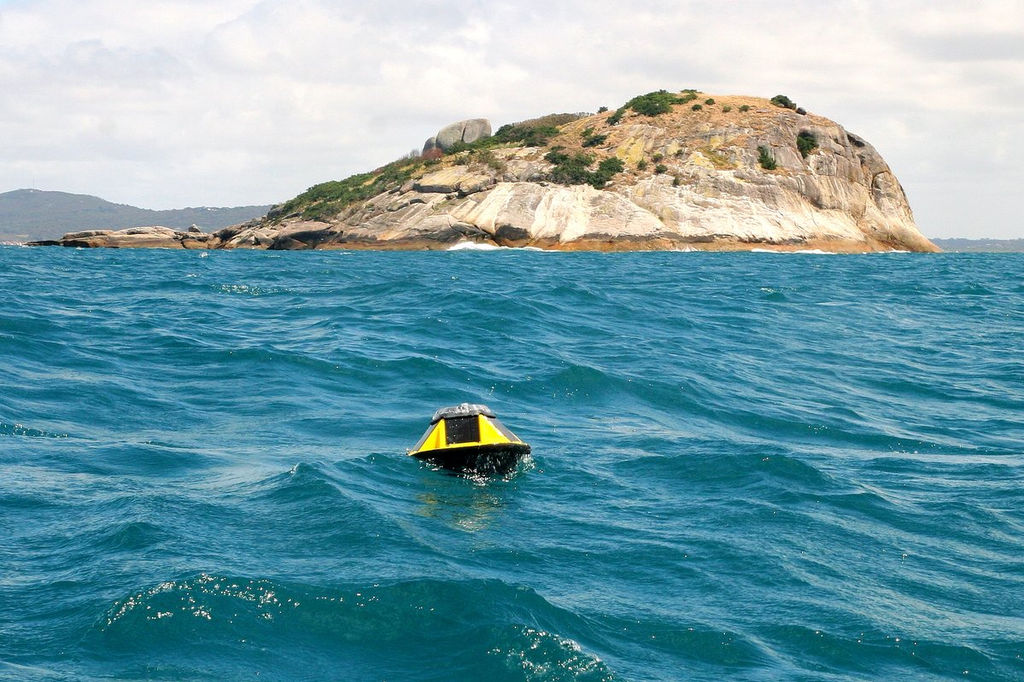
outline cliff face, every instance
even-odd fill
[[[650,116],[627,109],[573,119],[540,135],[525,135],[518,141],[500,143],[502,130],[484,146],[451,153],[437,160],[414,159],[395,163],[368,174],[319,186],[270,212],[267,217],[215,232],[204,247],[297,249],[310,248],[436,249],[466,240],[508,246],[534,246],[550,249],[642,250],[649,249],[822,249],[838,251],[938,250],[917,230],[903,190],[891,170],[871,145],[826,118],[776,106],[763,98],[690,96],[660,115]],[[603,161],[620,169],[594,179]]]
[[[675,105],[670,112],[653,117],[628,111],[612,126],[607,112],[566,123],[541,147],[505,146],[481,152],[461,152],[415,169],[407,180],[372,197],[346,206],[333,215],[310,217],[298,212],[223,230],[217,235],[228,248],[442,248],[461,240],[541,248],[618,250],[688,248],[718,249],[779,248],[822,248],[842,251],[905,250],[930,251],[937,249],[917,230],[903,190],[886,163],[871,145],[826,118],[775,106],[766,100],[746,97],[716,97],[696,112],[689,103]],[[583,184],[566,186],[548,180],[554,166],[545,156],[553,148],[565,154],[589,153],[596,161],[613,156],[626,165],[602,190]],[[796,143],[800,134],[818,144],[804,157]],[[762,147],[776,164],[772,171],[761,166]]]

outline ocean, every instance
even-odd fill
[[[1024,679],[1024,254],[853,255],[744,253],[346,252],[159,251],[1,247],[0,269],[0,678],[7,680],[697,680]],[[454,475],[407,456],[437,408],[466,401],[487,404],[533,451],[513,473],[489,478]]]

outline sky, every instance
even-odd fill
[[[809,111],[833,119],[875,145],[903,184],[920,230],[929,237],[1024,238],[1024,220],[1008,199],[1024,188],[1024,165],[1011,141],[1024,138],[1024,0],[615,0],[479,1],[175,0],[0,0],[0,192],[27,187],[96,195],[108,200],[154,209],[278,203],[313,185],[375,168],[408,153],[448,122],[484,116],[495,126],[549,113],[615,108],[633,96],[657,89],[695,88],[710,94],[770,96],[785,94]]]

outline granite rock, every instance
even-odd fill
[[[91,230],[68,233],[58,240],[30,243],[30,245],[53,245],[88,248],[95,247],[118,248],[153,248],[198,249],[215,248],[220,245],[220,241],[214,235],[201,232],[194,226],[183,232],[161,226],[147,226],[130,228],[119,230]]]
[[[266,218],[185,239],[167,228],[146,228],[147,234],[81,233],[64,237],[75,245],[108,246],[151,245],[182,247],[281,249],[441,249],[461,241],[555,249],[633,250],[670,249],[743,250],[758,248],[781,250],[818,249],[843,252],[938,250],[917,228],[903,189],[892,170],[868,142],[825,117],[774,107],[764,98],[717,96],[699,112],[684,104],[654,118],[627,111],[615,126],[604,113],[566,122],[544,147],[506,146],[452,153],[436,161],[409,159],[396,180],[368,199],[311,210],[290,202],[288,212],[272,211]],[[551,148],[558,146],[564,154],[591,154],[594,169],[602,159],[619,158],[625,167],[600,189],[584,184],[567,186],[553,182]],[[471,140],[490,126],[472,127],[467,120],[441,130],[435,143],[442,145]],[[813,135],[817,146],[804,155],[796,144],[799,135]],[[765,169],[758,160],[762,147],[775,158],[775,168]]]
[[[447,151],[457,142],[472,143],[482,138],[491,136],[491,126],[487,119],[480,118],[465,120],[450,124],[441,129],[433,139],[437,148]]]

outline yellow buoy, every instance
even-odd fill
[[[530,446],[522,441],[498,420],[493,412],[486,405],[463,403],[456,406],[441,408],[436,411],[424,435],[407,454],[455,471],[479,473],[483,474],[508,472],[515,467],[519,459],[530,452]]]

